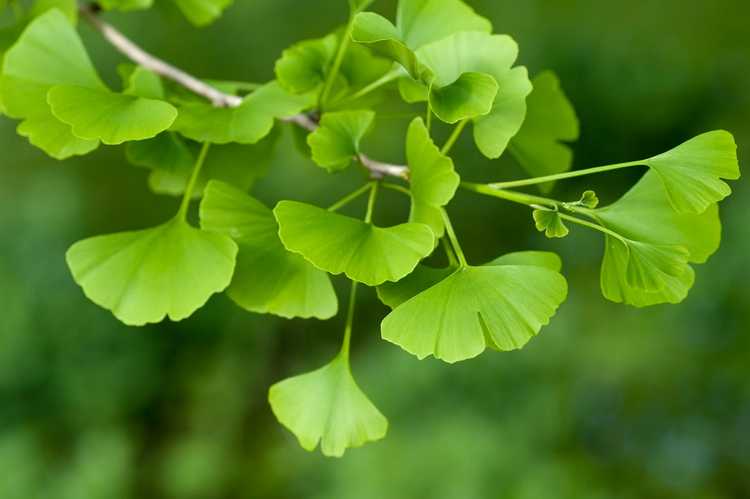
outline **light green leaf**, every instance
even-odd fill
[[[111,311],[119,320],[129,325],[142,325],[161,321],[166,317],[176,321],[184,319],[205,304],[212,294],[222,291],[229,285],[234,270],[237,245],[229,238],[220,234],[205,232],[191,227],[181,219],[176,218],[163,225],[144,230],[95,237],[75,243],[67,252],[66,259],[75,280],[83,289],[87,297],[95,303]]]
[[[432,112],[441,120],[447,123],[454,124],[463,120],[486,115],[491,111],[498,92],[498,84],[492,76],[484,73],[468,72],[463,74],[450,84],[443,88],[433,83],[430,88],[429,95],[429,102]]]
[[[544,232],[547,238],[564,238],[569,234],[569,230],[564,223],[558,212],[554,210],[540,209],[535,209],[533,212],[533,218],[535,222],[536,229],[540,232]]]
[[[130,95],[113,93],[105,89],[94,89],[80,86],[62,85],[52,87],[48,93],[47,99],[54,116],[64,123],[70,125],[75,136],[88,140],[100,140],[103,144],[116,145],[128,141],[134,141],[152,138],[169,128],[177,116],[177,111],[172,105],[160,100],[146,99]]]
[[[19,134],[28,137],[30,142],[57,159],[62,159],[79,154],[85,154],[95,149],[98,145],[96,141],[81,139],[73,135],[70,127],[53,116],[47,102],[47,91],[55,85],[75,85],[95,89],[105,89],[97,74],[76,32],[64,14],[57,9],[53,9],[34,20],[24,31],[16,43],[5,55],[0,86],[6,114],[11,117],[23,120],[18,129]]]
[[[557,76],[549,70],[536,76],[533,81],[533,89],[526,100],[527,110],[526,117],[521,128],[512,140],[510,146],[510,151],[525,170],[533,176],[543,176],[556,174],[570,170],[573,160],[573,152],[566,143],[579,139],[579,123],[573,107],[562,90]],[[541,191],[548,192],[553,187],[553,183],[540,184]]]
[[[508,35],[492,35],[480,32],[460,32],[425,46],[417,51],[419,61],[433,73],[435,78],[431,92],[435,93],[435,88],[449,87],[465,73],[477,72],[489,75],[494,79],[499,89],[492,101],[491,111],[475,118],[474,137],[478,147],[485,156],[496,159],[503,153],[510,140],[520,129],[526,114],[526,98],[533,88],[524,67],[512,67],[518,55],[518,44]]]
[[[424,70],[413,51],[427,44],[461,31],[472,31],[491,32],[492,26],[488,20],[478,15],[469,7],[459,0],[401,0],[398,7],[397,22],[395,26],[388,20],[377,14],[369,12],[360,13],[355,18],[352,37],[357,42],[368,44],[378,53],[402,65],[415,80],[421,79]]]
[[[130,95],[149,99],[160,100],[164,100],[166,95],[163,83],[160,77],[151,71],[141,66],[135,66],[132,70],[128,72],[127,76],[124,80],[124,87],[123,94]]]
[[[294,95],[285,91],[275,82],[271,82],[247,96],[239,107],[231,108],[217,108],[208,103],[186,103],[179,108],[179,115],[172,128],[187,137],[196,141],[223,144],[234,142],[245,144],[256,143],[272,131],[274,120],[292,116],[311,106],[314,102],[310,94]]]
[[[269,401],[276,418],[296,436],[304,450],[313,451],[320,441],[322,454],[329,456],[341,457],[347,448],[359,447],[368,442],[378,440],[384,437],[387,431],[388,422],[357,385],[352,375],[347,358],[343,355],[339,355],[330,363],[318,370],[281,381],[270,388]]]
[[[340,171],[348,167],[353,159],[360,153],[360,141],[371,127],[375,117],[375,113],[371,111],[359,110],[355,111],[330,112],[324,114],[320,122],[320,127],[308,135],[307,142],[311,149],[313,161],[319,166],[325,168],[330,172]]]
[[[407,134],[406,154],[410,172],[410,187],[412,199],[410,221],[429,225],[438,237],[442,236],[444,229],[442,218],[439,208],[448,204],[454,196],[461,179],[455,171],[452,159],[442,154],[431,138],[421,118],[416,118],[411,122]]]
[[[721,234],[721,227],[717,205],[713,204],[702,214],[677,213],[670,203],[665,189],[656,172],[648,172],[634,187],[619,200],[611,205],[594,211],[595,216],[604,226],[628,239],[654,245],[669,245],[682,248],[688,253],[687,260],[692,263],[703,263],[719,248]],[[616,302],[623,302],[640,307],[663,303],[679,303],[686,297],[694,281],[694,271],[688,265],[678,277],[661,272],[661,289],[649,291],[637,288],[627,280],[629,255],[616,238],[608,237],[605,246],[605,253],[602,265],[601,286],[605,297]]]
[[[162,170],[177,174],[189,175],[195,163],[194,157],[190,150],[180,137],[172,132],[165,132],[151,139],[129,143],[126,150],[126,155],[129,162],[135,165],[156,170]]]
[[[434,247],[434,238],[432,230],[424,224],[410,223],[384,228],[310,205],[291,201],[281,201],[273,210],[280,227],[279,235],[286,248],[303,256],[315,266],[332,274],[344,273],[351,279],[374,287],[386,281],[397,281],[410,273],[419,261],[431,253]]]
[[[596,208],[599,204],[599,199],[595,192],[591,190],[585,190],[580,199],[574,203],[571,203],[575,206],[579,206],[587,208],[592,209]]]
[[[97,3],[104,9],[109,10],[130,11],[150,9],[153,4],[153,0],[101,0]]]
[[[705,133],[693,138],[669,151],[641,162],[656,171],[664,184],[671,203],[677,211],[689,213],[702,213],[713,203],[720,201],[731,194],[731,189],[722,179],[734,180],[741,177],[736,152],[737,147],[733,137],[729,132],[719,130]]]
[[[328,275],[314,267],[300,256],[286,250],[279,239],[277,223],[271,210],[258,201],[243,192],[223,182],[211,181],[207,186],[200,207],[201,226],[206,230],[219,232],[233,238],[239,246],[235,273],[227,294],[239,305],[249,311],[261,313],[270,313],[288,318],[296,317],[328,319],[337,313],[337,299]]]
[[[214,145],[205,161],[204,165],[193,189],[193,199],[200,198],[208,181],[212,179],[219,180],[246,191],[260,178],[266,174],[279,136],[277,128],[258,143],[249,145],[235,144]],[[189,164],[186,162],[187,158],[182,157],[183,152],[179,152],[181,160],[179,164],[167,162],[160,167],[156,167],[149,177],[149,186],[154,193],[176,196],[183,195],[192,172],[194,161]],[[197,147],[192,146],[191,159],[198,155]],[[176,136],[177,143],[183,143],[180,138]],[[172,154],[179,153],[175,150]]]
[[[78,2],[75,0],[35,0],[30,10],[29,14],[32,19],[40,16],[53,9],[58,9],[65,14],[65,15],[74,26],[77,22],[78,18]]]
[[[396,283],[385,283],[377,287],[377,293],[380,300],[389,307],[393,309],[429,288],[435,285],[455,272],[456,268],[449,267],[443,268],[434,268],[419,264],[412,273]],[[559,256],[554,253],[538,251],[525,251],[505,254],[484,265],[487,266],[499,266],[503,265],[520,266],[535,266],[545,268],[559,273],[562,267],[562,263]]]
[[[498,266],[464,267],[456,270],[449,276],[400,305],[385,318],[381,325],[382,337],[422,359],[430,355],[450,363],[472,358],[480,354],[488,347],[503,351],[520,349],[547,323],[567,294],[567,283],[559,273],[542,267],[518,265],[502,265]]]
[[[189,21],[194,25],[200,27],[205,26],[213,22],[220,17],[225,9],[233,3],[233,0],[173,0]]]

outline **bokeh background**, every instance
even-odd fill
[[[750,189],[744,180],[734,184],[735,194],[721,206],[725,232],[721,250],[698,270],[697,283],[684,304],[639,310],[606,302],[598,291],[598,268],[603,245],[599,235],[576,230],[564,241],[548,241],[535,232],[525,209],[461,193],[450,209],[470,259],[479,262],[518,249],[551,249],[563,255],[571,296],[550,325],[521,352],[486,355],[455,366],[418,360],[380,339],[377,324],[386,312],[370,289],[362,293],[355,329],[353,367],[360,384],[390,420],[389,437],[336,460],[305,452],[274,419],[265,398],[268,386],[279,379],[318,367],[332,357],[341,339],[342,317],[323,322],[269,318],[245,313],[221,295],[187,321],[128,329],[86,300],[67,272],[63,253],[72,242],[90,235],[144,227],[161,222],[173,213],[178,201],[148,192],[145,170],[127,165],[122,148],[103,148],[85,158],[55,163],[15,134],[13,121],[0,118],[0,499],[73,499],[502,498],[506,499],[671,498],[722,499],[750,497],[750,228]],[[750,156],[750,4],[745,0],[662,0],[658,2],[529,0],[523,2],[476,0],[469,3],[493,21],[497,32],[512,34],[521,44],[521,60],[534,74],[546,68],[557,71],[582,120],[582,139],[576,146],[578,168],[653,155],[705,130],[724,128],[736,133],[742,160]],[[194,29],[165,1],[147,13],[105,15],[107,19],[152,51],[202,77],[255,81],[272,79],[273,62],[290,43],[326,33],[346,21],[345,0],[238,0],[220,21],[204,30]],[[286,129],[265,177],[253,192],[270,204],[283,197],[328,203],[355,185],[357,173],[331,178],[298,153]],[[510,161],[488,162],[464,139],[455,149],[459,170],[466,179],[497,180],[522,175]],[[381,158],[401,160],[407,116],[398,110],[382,116],[368,149]],[[557,197],[574,199],[584,188],[595,187],[605,201],[613,200],[638,178],[637,171],[564,183],[557,188]],[[84,25],[83,38],[105,79],[116,85],[116,65],[124,60]],[[377,216],[382,222],[403,216],[405,205],[396,195],[383,198]],[[379,0],[374,8],[392,16],[396,2]]]

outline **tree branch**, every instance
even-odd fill
[[[161,76],[174,82],[207,99],[215,107],[237,107],[244,101],[241,97],[225,93],[172,65],[150,54],[133,42],[113,26],[103,21],[96,15],[99,10],[95,4],[78,7],[82,17],[122,54],[135,63]],[[370,173],[373,178],[382,178],[387,175],[407,179],[409,170],[407,166],[386,163],[375,160],[361,153],[358,157],[360,162]],[[319,126],[317,122],[307,114],[298,114],[281,120],[296,125],[311,132],[316,130]]]

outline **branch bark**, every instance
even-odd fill
[[[161,76],[174,82],[207,99],[214,107],[238,107],[244,100],[240,97],[222,92],[180,69],[145,51],[114,27],[97,17],[98,8],[93,4],[79,7],[80,15],[115,48],[130,60]],[[370,173],[373,178],[382,178],[386,176],[392,176],[407,179],[409,170],[407,166],[380,162],[361,153],[358,157],[360,162]],[[307,114],[298,114],[282,120],[294,124],[310,132],[314,131],[319,127],[318,123]]]

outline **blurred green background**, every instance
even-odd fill
[[[86,300],[65,269],[64,252],[72,242],[91,235],[150,226],[169,217],[178,201],[149,193],[145,171],[126,164],[122,148],[102,148],[90,156],[57,164],[14,133],[15,123],[0,119],[0,499],[429,498],[433,499],[662,498],[730,499],[750,497],[750,234],[750,189],[745,181],[734,183],[735,194],[721,206],[725,234],[720,252],[698,270],[697,283],[684,304],[639,310],[605,302],[598,290],[598,268],[603,245],[599,235],[576,230],[564,241],[547,241],[533,229],[528,210],[461,193],[450,209],[470,260],[478,262],[518,249],[550,249],[562,254],[571,294],[551,325],[522,352],[486,355],[452,367],[433,360],[419,361],[379,338],[378,323],[386,312],[370,289],[361,294],[354,339],[353,369],[361,385],[391,422],[388,438],[333,460],[303,451],[290,434],[276,423],[266,402],[266,389],[276,380],[321,366],[338,349],[343,318],[323,322],[275,319],[245,313],[221,295],[187,321],[129,329]],[[469,3],[493,21],[497,32],[512,34],[521,44],[521,60],[534,74],[546,68],[557,71],[582,120],[582,139],[576,146],[578,168],[643,157],[663,151],[700,132],[724,127],[736,134],[742,160],[750,155],[750,4],[745,0],[662,0],[658,2],[530,0],[522,2],[478,0]],[[203,30],[194,29],[172,8],[162,5],[146,13],[105,15],[107,19],[155,53],[202,77],[259,81],[271,79],[274,60],[291,42],[324,34],[346,21],[345,0],[238,0],[219,22]],[[352,187],[358,175],[330,177],[296,152],[287,129],[266,177],[253,192],[270,204],[283,197],[328,203]],[[455,150],[460,173],[470,180],[497,180],[522,175],[511,162],[488,162],[464,139]],[[368,148],[378,158],[401,160],[406,115],[384,115]],[[609,202],[635,181],[638,171],[564,183],[555,197],[575,199],[585,187],[594,187]],[[113,84],[120,57],[85,25],[81,34],[102,74]],[[405,204],[395,195],[385,196],[377,214],[382,222],[404,215]],[[396,2],[379,0],[374,8],[392,16]]]

